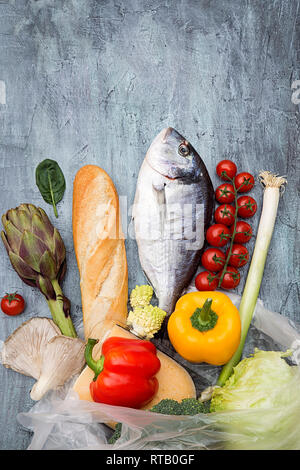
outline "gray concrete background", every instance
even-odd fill
[[[262,168],[288,176],[288,185],[280,204],[276,228],[269,253],[260,295],[266,306],[295,320],[300,320],[299,305],[299,105],[292,102],[292,84],[300,78],[299,68],[300,48],[298,0],[229,0],[225,1],[193,0],[140,0],[0,1],[0,214],[24,202],[31,202],[44,208],[60,231],[67,248],[68,271],[63,286],[65,294],[71,299],[74,322],[81,320],[81,302],[77,269],[73,248],[71,225],[72,185],[76,171],[88,162],[103,167],[111,176],[120,195],[127,196],[129,205],[133,202],[137,173],[151,140],[163,127],[173,126],[191,142],[203,158],[216,187],[215,164],[228,156],[237,163],[239,171],[245,170],[257,174]],[[16,422],[17,412],[29,410],[33,404],[29,397],[32,379],[0,367],[0,449],[26,449],[31,435]],[[49,315],[44,299],[39,292],[23,284],[11,267],[4,247],[0,245],[0,294],[17,289],[27,300],[27,309],[21,317],[11,318],[0,313],[0,339],[4,340],[17,326],[34,315]],[[51,208],[43,201],[35,184],[34,172],[37,164],[45,158],[51,158],[58,161],[66,177],[67,187],[63,201],[58,206],[59,218],[55,219]],[[139,264],[135,241],[127,239],[130,288],[144,280]],[[257,199],[260,213],[262,190],[257,184],[253,194]],[[238,293],[242,292],[246,273],[244,269]],[[253,224],[255,230],[258,222],[257,217]]]

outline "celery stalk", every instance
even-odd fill
[[[217,382],[217,386],[223,386],[240,360],[249,328],[255,308],[263,276],[264,268],[275,223],[280,195],[280,191],[284,186],[287,181],[284,177],[279,177],[267,171],[259,173],[259,179],[264,186],[263,205],[257,235],[255,246],[240,305],[239,310],[241,321],[241,338],[239,346],[232,358],[222,369]]]

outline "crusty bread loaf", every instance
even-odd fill
[[[105,171],[96,165],[88,165],[81,168],[76,175],[73,188],[73,212],[72,217],[74,246],[79,270],[82,301],[84,329],[85,338],[101,339],[113,325],[116,322],[126,323],[127,313],[128,285],[127,265],[124,238],[121,225],[118,195],[111,179]]]

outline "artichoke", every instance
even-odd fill
[[[53,227],[47,215],[44,210],[31,204],[22,204],[18,207],[7,211],[2,217],[2,222],[4,229],[1,233],[1,237],[5,246],[12,265],[15,270],[23,281],[27,284],[33,287],[38,287],[46,298],[54,321],[64,335],[72,337],[76,337],[77,335],[70,316],[70,302],[68,298],[63,295],[60,285],[66,271],[66,252],[64,243],[57,229]]]

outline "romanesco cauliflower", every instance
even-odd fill
[[[153,306],[149,304],[143,307],[137,307],[128,313],[127,324],[131,327],[132,331],[138,335],[147,339],[153,338],[154,334],[160,330],[161,326],[166,314],[162,309]]]
[[[132,290],[130,297],[130,302],[131,306],[133,309],[137,307],[143,307],[149,305],[153,295],[153,289],[151,286],[147,285],[142,285],[140,286],[136,286],[136,288]]]

